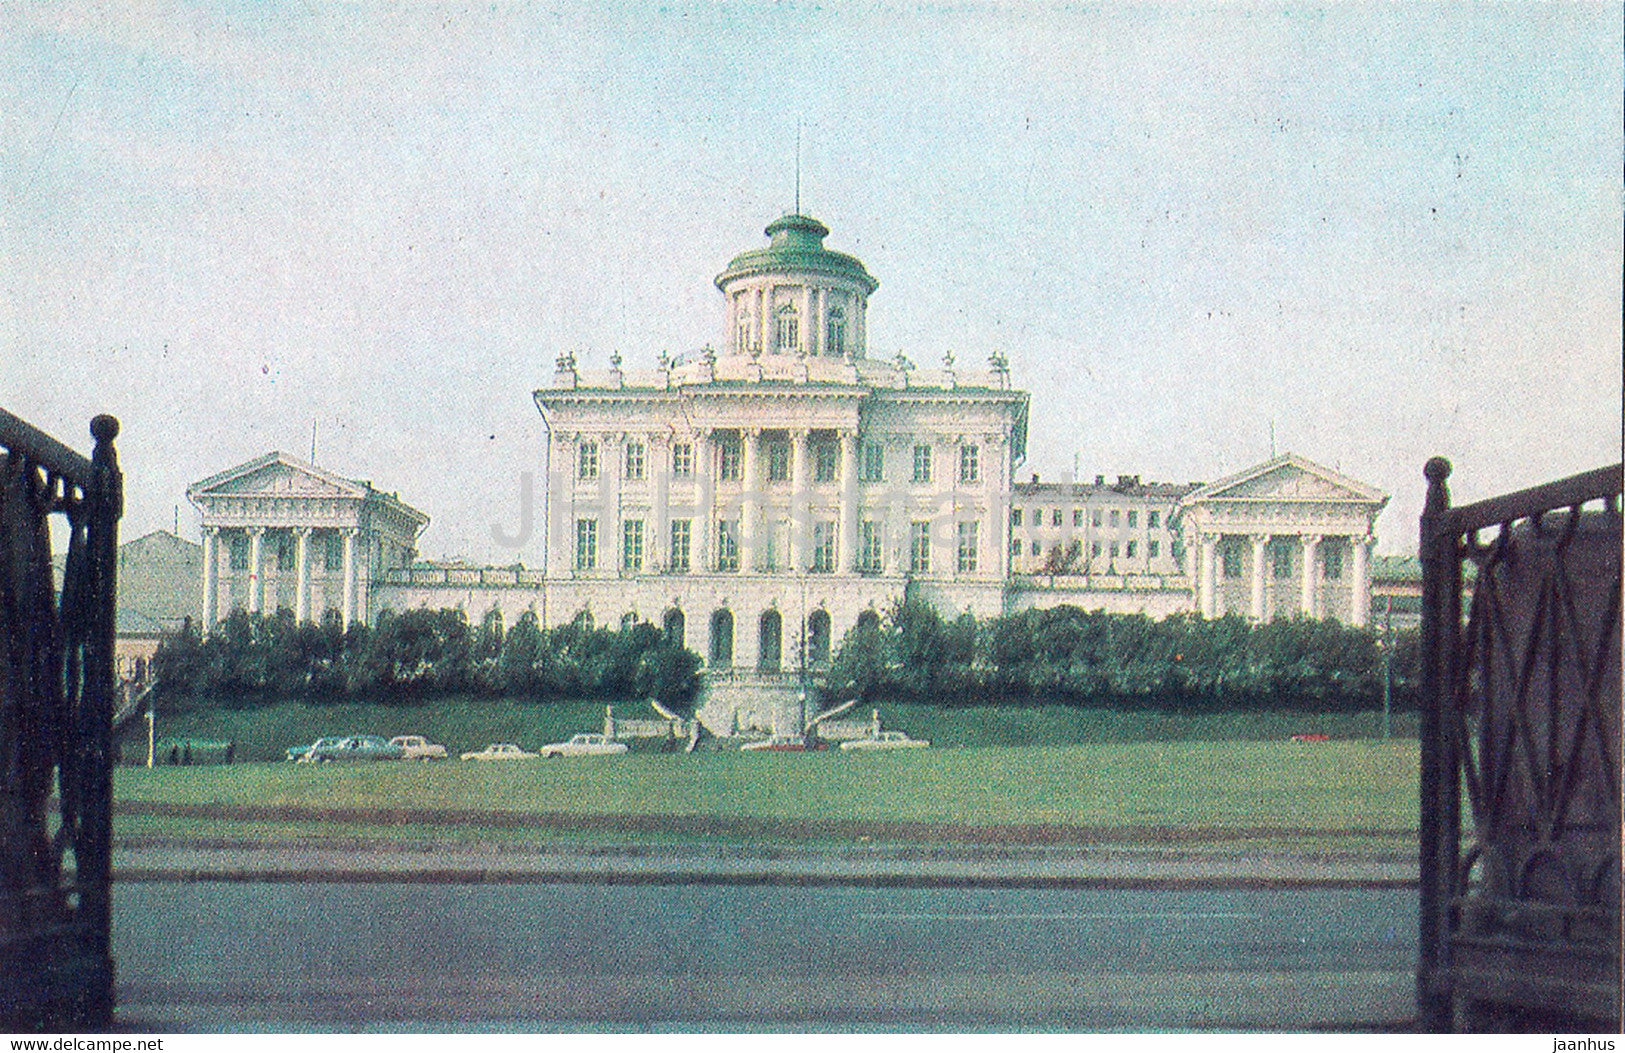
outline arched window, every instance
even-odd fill
[[[759,639],[758,668],[764,671],[776,671],[781,667],[782,645],[782,621],[780,613],[775,609],[769,609],[762,614],[759,620]]]
[[[846,354],[846,321],[843,309],[838,306],[829,311],[826,328],[826,354],[838,357]]]
[[[799,348],[799,319],[794,305],[786,304],[779,309],[776,316],[775,349],[778,354],[795,354]]]
[[[667,610],[663,617],[663,631],[665,642],[672,646],[681,647],[685,646],[685,620],[683,612],[678,608],[674,607]]]
[[[710,660],[709,664],[715,667],[730,667],[733,662],[733,644],[734,622],[731,612],[724,608],[715,611],[711,617]]]
[[[629,611],[622,615],[620,622],[620,630],[625,631],[633,628],[639,623],[639,618],[637,614]]]
[[[878,614],[872,610],[864,610],[856,618],[856,627],[861,630],[873,632],[880,629],[880,620]]]
[[[827,663],[830,658],[831,636],[831,623],[830,616],[826,610],[820,608],[810,613],[807,623],[808,631],[808,659],[810,663],[817,664]]]

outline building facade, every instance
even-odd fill
[[[287,606],[302,620],[338,609],[347,622],[387,608],[462,607],[472,620],[498,609],[508,625],[533,609],[546,627],[585,617],[599,625],[648,620],[703,657],[711,670],[772,674],[822,662],[847,629],[907,596],[982,617],[1063,603],[1126,613],[1330,617],[1361,625],[1370,618],[1370,548],[1385,493],[1290,453],[1213,483],[1143,483],[1133,474],[1086,483],[1015,482],[1026,454],[1029,395],[1013,387],[1007,361],[997,351],[972,370],[948,355],[935,369],[867,355],[867,311],[878,284],[857,258],[824,247],[828,229],[810,217],[788,214],[766,227],[769,245],[737,255],[714,281],[723,298],[724,348],[661,358],[653,370],[583,369],[572,354],[559,355],[551,382],[532,397],[547,426],[546,568],[413,564],[417,536],[428,519],[391,496],[276,453],[194,485],[189,494],[204,516],[204,626],[236,606],[255,611]]]

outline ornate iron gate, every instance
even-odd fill
[[[1559,1031],[1620,1029],[1621,465],[1458,508],[1449,507],[1449,461],[1435,457],[1425,466],[1429,487],[1420,540],[1424,588],[1422,624],[1419,1013],[1427,1030]],[[1473,571],[1470,600],[1464,603],[1464,568]]]
[[[110,1025],[113,1006],[113,966],[110,950],[111,717],[115,682],[113,656],[117,527],[122,509],[122,483],[113,442],[120,425],[110,416],[97,416],[90,425],[96,445],[90,461],[7,412],[0,410],[0,1030],[91,1030]],[[65,520],[67,551],[59,593],[52,576],[51,517]]]

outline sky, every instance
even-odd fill
[[[869,303],[869,354],[933,365],[951,350],[962,365],[1006,353],[1016,385],[1032,392],[1028,459],[1016,476],[1216,480],[1288,449],[1390,492],[1377,551],[1413,553],[1427,457],[1450,456],[1456,500],[1474,500],[1620,459],[1624,28],[1619,4],[1070,5],[958,3],[624,4],[0,3],[0,405],[86,451],[88,418],[105,411],[121,418],[127,539],[169,526],[199,536],[186,486],[274,449],[308,458],[341,475],[367,480],[429,514],[423,555],[542,565],[541,525],[517,546],[526,473],[539,516],[544,427],[531,398],[565,350],[598,369],[618,350],[630,369],[725,338],[716,274],[796,202],[798,125],[801,207],[831,227],[828,247],[858,255],[881,284]]]

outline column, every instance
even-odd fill
[[[296,549],[296,579],[295,616],[296,624],[302,624],[309,619],[308,603],[309,581],[308,554],[311,527],[299,527],[295,529]]]
[[[575,435],[566,433],[555,436],[554,453],[550,456],[547,498],[548,538],[548,575],[557,578],[569,577],[573,567],[574,537],[574,496],[577,446]]]
[[[708,572],[714,569],[712,554],[714,546],[714,529],[713,516],[715,467],[713,463],[711,438],[709,430],[701,430],[694,438],[695,514],[691,529],[691,566],[702,572]]]
[[[343,531],[342,586],[342,626],[347,629],[354,620],[355,576],[355,541],[357,532],[355,528],[347,528]]]
[[[758,455],[760,428],[741,428],[740,434],[742,465],[742,488],[740,506],[739,535],[740,556],[738,569],[741,574],[751,573],[758,567],[758,540],[757,522],[759,517],[760,491],[759,462]]]
[[[809,480],[807,460],[808,448],[808,433],[806,429],[794,429],[790,436],[792,450],[788,569],[792,573],[801,573],[807,568],[806,553],[807,537],[809,533],[808,518],[808,490]]]
[[[1352,567],[1350,624],[1362,627],[1369,623],[1370,597],[1369,552],[1375,538],[1367,537],[1350,537],[1351,545]]]
[[[851,572],[857,569],[857,526],[859,506],[857,479],[858,474],[857,455],[857,437],[855,431],[843,430],[839,433],[840,451],[840,497],[837,569]]]
[[[250,613],[260,613],[262,598],[262,543],[264,527],[248,527],[250,542],[250,560],[248,590],[248,609]]]
[[[647,565],[651,568],[662,568],[667,566],[670,527],[669,492],[671,469],[671,443],[669,437],[661,432],[649,436],[648,446],[650,462],[649,469],[652,473],[652,507],[653,529],[648,543],[649,547]]]
[[[808,336],[808,346],[812,355],[821,356],[826,353],[824,321],[825,309],[825,294],[823,289],[814,287],[809,290],[809,301],[808,324],[810,328]]]
[[[1317,579],[1319,570],[1316,557],[1318,545],[1321,539],[1319,535],[1302,535],[1302,612],[1307,617],[1313,618],[1318,617],[1317,609]]]
[[[1003,435],[994,435],[983,443],[984,460],[982,476],[990,518],[988,537],[984,551],[990,550],[991,560],[988,565],[1002,581],[1010,572],[1009,553],[1010,490],[1006,476],[1007,469],[1006,446]]]
[[[622,490],[624,483],[626,437],[623,432],[604,435],[601,443],[599,483],[598,487],[600,568],[624,574],[622,511]]]
[[[1251,537],[1252,547],[1251,618],[1256,623],[1263,623],[1265,616],[1265,564],[1266,548],[1269,541],[1269,535],[1258,534]]]
[[[1215,617],[1216,606],[1217,575],[1216,571],[1218,535],[1203,532],[1199,537],[1201,563],[1198,590],[1199,609],[1204,618],[1211,619]]]
[[[216,619],[218,608],[218,566],[219,554],[218,537],[219,531],[217,527],[210,526],[203,529],[203,606],[200,630],[204,636],[211,632]]]
[[[768,341],[768,316],[771,306],[771,302],[764,288],[759,287],[755,291],[756,310],[755,315],[755,346],[761,348],[764,354],[773,350]]]
[[[812,322],[814,293],[810,287],[804,285],[802,289],[801,306],[800,314],[802,331],[799,335],[799,347],[810,355],[816,353],[814,340],[810,330]]]

